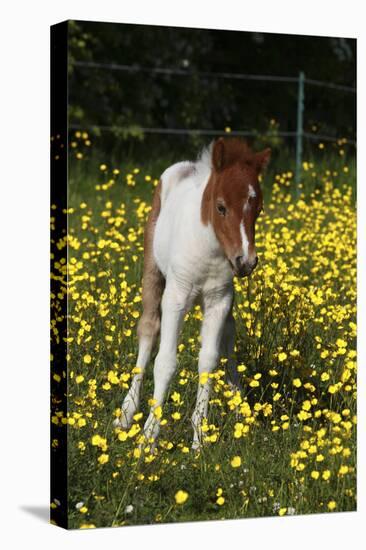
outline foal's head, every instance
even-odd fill
[[[203,224],[211,223],[215,233],[231,265],[235,275],[242,277],[250,275],[256,266],[258,261],[255,249],[255,222],[263,207],[263,198],[258,180],[258,176],[268,163],[270,158],[270,149],[255,153],[250,149],[246,143],[238,139],[226,139],[220,138],[214,142],[212,150],[212,172],[202,198],[201,213]]]

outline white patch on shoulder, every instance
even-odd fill
[[[247,259],[248,257],[249,247],[249,243],[248,239],[243,222],[241,222],[240,227],[240,231],[242,242],[242,248],[244,259]]]
[[[168,195],[171,191],[175,187],[183,180],[188,178],[193,175],[195,170],[195,164],[189,161],[182,161],[171,166],[165,170],[161,176],[161,182],[162,186],[161,195],[161,201],[163,205],[166,200]]]

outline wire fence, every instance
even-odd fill
[[[84,67],[106,69],[129,72],[144,72],[156,74],[160,74],[192,77],[193,76],[207,78],[219,78],[243,80],[269,81],[278,82],[290,82],[294,83],[298,82],[299,76],[282,76],[264,75],[223,72],[189,71],[184,69],[153,67],[146,67],[138,65],[127,65],[112,63],[109,64],[96,62],[74,61],[73,66]],[[348,86],[342,85],[306,78],[306,83],[318,86],[349,92],[356,92],[356,88]]]
[[[126,72],[131,74],[142,72],[159,75],[169,75],[181,77],[211,78],[244,81],[257,81],[279,83],[292,83],[297,85],[297,106],[296,129],[289,131],[276,131],[276,133],[266,133],[266,137],[287,137],[296,139],[296,168],[295,179],[297,186],[300,182],[302,173],[302,162],[303,140],[308,139],[316,141],[336,142],[341,138],[322,134],[314,134],[304,131],[305,89],[306,85],[336,90],[356,95],[356,88],[349,86],[307,78],[302,71],[298,76],[281,76],[224,72],[190,71],[185,69],[154,67],[146,67],[138,65],[126,65],[114,63],[106,63],[79,61],[74,61],[73,66],[82,68],[97,69]],[[224,134],[224,129],[186,128],[165,128],[143,127],[138,126],[139,131],[148,134],[203,136],[219,136]],[[91,125],[87,127],[71,123],[70,128],[75,130],[84,129],[104,131],[128,131],[129,127],[106,125]],[[230,130],[230,136],[253,137],[257,135],[254,131],[238,130]],[[347,143],[356,145],[356,140],[350,137],[346,137]]]

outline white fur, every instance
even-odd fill
[[[256,197],[256,193],[252,185],[250,183],[249,185],[248,194],[248,198],[244,205],[243,209],[244,213],[248,210],[250,206],[249,203],[249,199],[252,198]]]
[[[240,232],[242,243],[242,254],[244,258],[245,262],[246,261],[248,260],[249,250],[249,243],[247,235],[245,229],[244,222],[240,222]]]
[[[250,183],[249,186],[248,196],[252,198],[256,197],[256,193],[252,185]]]

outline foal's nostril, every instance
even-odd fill
[[[243,267],[242,266],[244,262],[244,257],[242,256],[237,256],[235,259],[235,264],[237,268]]]
[[[235,264],[237,268],[239,268],[245,265],[247,265],[249,268],[254,269],[257,265],[258,261],[258,257],[256,255],[254,259],[250,261],[246,261],[244,257],[245,256],[237,256],[235,259]]]

